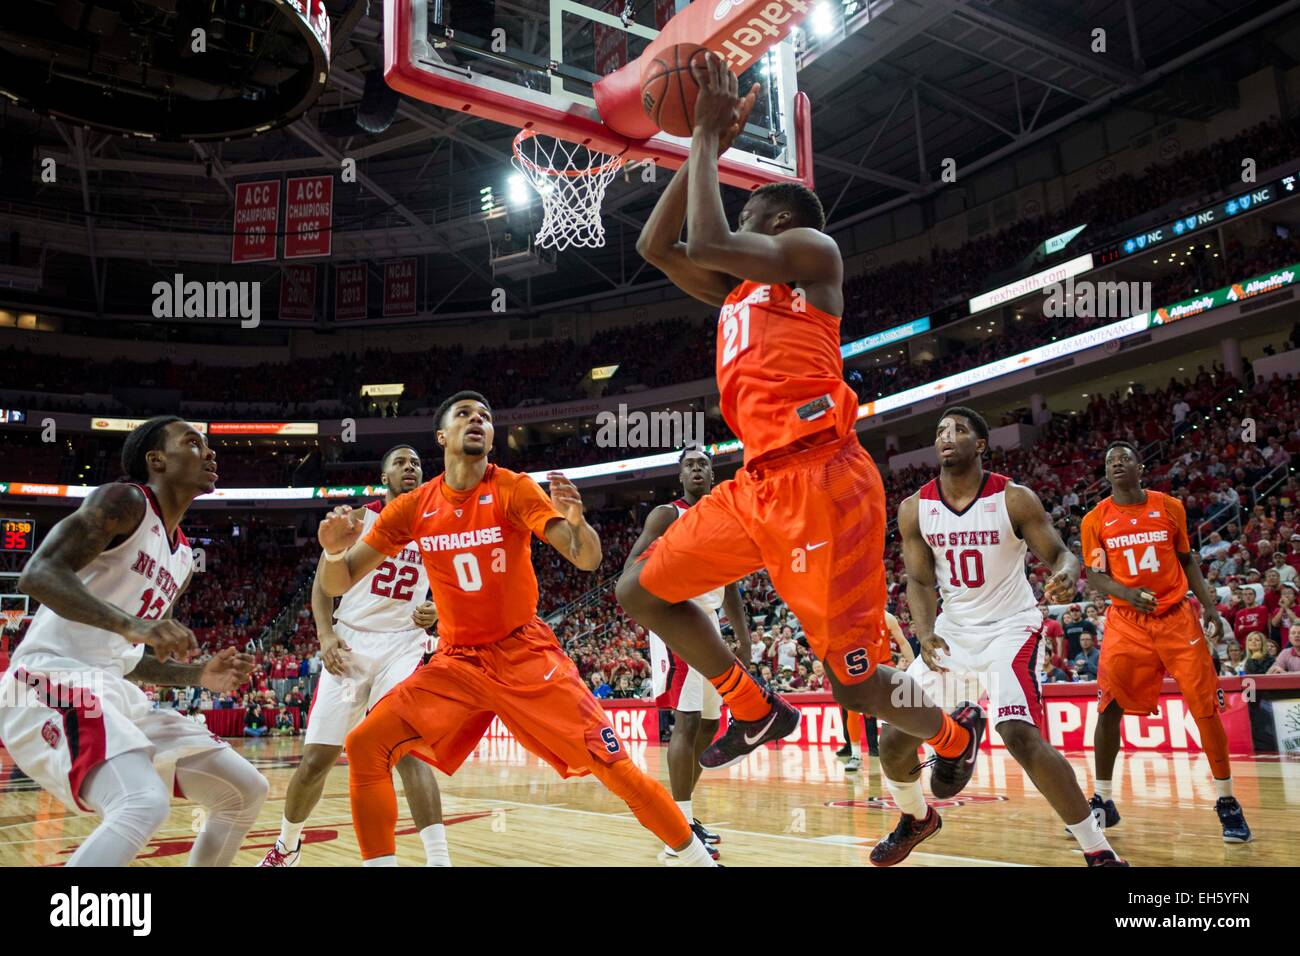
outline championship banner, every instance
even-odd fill
[[[668,22],[676,14],[676,0],[655,0],[656,30],[662,30]]]
[[[367,293],[368,269],[364,263],[338,266],[335,270],[335,321],[342,321],[362,319],[367,318]]]
[[[212,422],[207,429],[210,435],[276,435],[280,436],[297,435],[316,435],[320,432],[318,422],[290,422],[286,423],[268,422]]]
[[[312,320],[314,316],[316,280],[316,267],[312,265],[283,266],[281,272],[279,320]]]
[[[272,260],[276,259],[280,187],[278,179],[236,184],[235,191],[235,209],[231,261],[236,264]]]
[[[417,259],[410,258],[385,263],[384,268],[383,317],[391,317],[415,315],[417,311],[416,298],[416,279]]]
[[[333,176],[316,176],[287,179],[284,258],[293,259],[329,256],[332,248],[332,208]]]
[[[620,68],[628,62],[628,35],[625,30],[609,27],[596,22],[592,25],[595,53],[595,72],[601,76],[606,76]],[[603,11],[618,18],[623,9],[623,0],[606,0]]]

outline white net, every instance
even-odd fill
[[[592,248],[605,246],[605,234],[600,211],[606,189],[623,164],[621,158],[529,130],[522,130],[513,141],[513,163],[541,196],[544,210],[543,222],[535,238],[536,246],[561,250],[571,245]]]

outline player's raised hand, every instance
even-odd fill
[[[200,686],[218,693],[226,694],[233,693],[248,680],[257,663],[253,656],[238,651],[233,647],[225,647],[203,664],[199,680]]]
[[[1062,570],[1052,575],[1046,582],[1044,586],[1044,596],[1050,604],[1065,604],[1074,597],[1077,587],[1077,575],[1071,573],[1067,570]]]
[[[1135,609],[1142,613],[1150,613],[1155,610],[1157,603],[1155,596],[1152,592],[1144,588],[1130,588],[1128,593],[1123,596]]]
[[[434,602],[430,601],[426,601],[417,607],[412,616],[415,626],[426,630],[436,625],[438,618],[438,614]]]
[[[318,539],[325,551],[332,554],[349,549],[359,538],[363,529],[364,512],[342,504],[334,508],[321,522],[318,529]]]
[[[743,131],[761,88],[759,84],[755,83],[743,99],[739,100],[736,108],[734,123],[720,135],[718,155],[720,156],[728,150]]]
[[[739,108],[738,81],[724,59],[710,51],[704,58],[692,57],[690,64],[691,71],[699,87],[694,114],[695,130],[716,133],[721,136],[734,125]]]
[[[583,505],[581,496],[577,486],[560,472],[550,472],[547,476],[550,488],[550,496],[552,504],[569,524],[577,526],[583,524]]]
[[[943,667],[939,662],[939,654],[941,650],[945,655],[951,652],[945,640],[932,633],[927,636],[919,638],[922,659],[928,668],[933,671],[943,673],[947,672],[947,668]]]
[[[189,628],[172,619],[162,619],[153,621],[141,621],[141,626],[129,635],[125,635],[130,642],[145,644],[151,647],[160,662],[165,662],[174,659],[180,662],[188,661],[197,651],[197,642]]]

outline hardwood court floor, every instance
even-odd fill
[[[460,866],[657,865],[658,842],[640,827],[623,805],[591,777],[563,780],[512,741],[487,739],[453,779],[438,774],[453,863]],[[697,815],[723,836],[721,861],[729,865],[865,866],[869,849],[895,825],[897,814],[886,800],[878,762],[871,758],[860,773],[846,774],[832,747],[763,749],[736,767],[704,774],[694,800]],[[1201,755],[1121,754],[1115,793],[1123,821],[1110,835],[1117,850],[1137,866],[1292,866],[1300,856],[1300,758],[1234,759],[1235,787],[1257,839],[1249,845],[1226,846],[1221,840],[1208,764]],[[1001,750],[981,757],[974,780],[958,799],[941,806],[945,828],[904,864],[921,866],[1082,865],[1073,841],[1016,764]],[[7,754],[0,749],[0,866],[59,865],[94,827],[94,819],[73,815],[14,770]],[[356,866],[359,858],[350,820],[346,766],[341,763],[330,772],[321,801],[304,831],[303,865]],[[255,865],[277,837],[285,790],[301,752],[301,738],[232,742],[271,780],[270,796],[235,865]],[[170,818],[135,865],[183,866],[191,842],[195,805],[177,800]],[[423,865],[423,850],[402,801],[397,854],[401,865]],[[666,783],[665,748],[633,742],[628,749],[640,766]],[[1091,753],[1067,755],[1087,793],[1092,791]]]

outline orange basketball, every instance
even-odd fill
[[[641,90],[643,107],[648,117],[664,132],[681,137],[691,137],[694,124],[694,110],[699,88],[691,72],[690,63],[698,57],[698,64],[703,66],[705,49],[699,45],[687,43],[673,46],[662,53],[649,64],[643,73]]]

